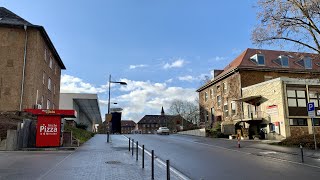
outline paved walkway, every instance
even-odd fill
[[[106,135],[96,135],[74,152],[41,177],[40,179],[64,180],[77,179],[115,180],[136,180],[151,179],[151,158],[145,153],[145,168],[142,170],[141,157],[139,157],[140,161],[136,161],[136,155],[132,156],[128,149],[128,139],[121,135],[112,135],[110,144],[106,142]],[[166,168],[156,161],[155,164],[155,179],[166,179]],[[180,179],[172,174],[170,179]],[[141,155],[141,150],[138,154]]]

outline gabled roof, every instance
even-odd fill
[[[222,80],[226,76],[236,71],[241,69],[261,71],[270,71],[295,72],[307,72],[320,73],[320,56],[319,54],[299,52],[281,51],[273,50],[255,49],[249,48],[244,51],[224,68],[223,72],[216,77],[215,78],[199,88],[196,92],[199,92],[207,87],[212,85]],[[297,62],[305,57],[310,57],[312,60],[312,69],[306,69],[302,66],[297,63]],[[260,54],[264,55],[265,59],[265,65],[259,65],[254,62],[250,58],[256,54]],[[274,61],[281,55],[289,58],[289,67],[283,67],[279,64]]]
[[[29,26],[34,25],[24,19],[20,17],[14,13],[3,7],[0,7],[0,24],[4,24],[21,25],[27,25]]]
[[[146,115],[137,123],[140,124],[162,124],[168,122],[166,121],[170,121],[179,120],[183,118],[179,115]]]
[[[132,120],[121,120],[121,126],[128,126],[135,127],[136,125],[136,123]]]
[[[54,56],[61,68],[62,69],[66,69],[66,68],[61,59],[52,42],[45,30],[44,27],[38,25],[34,25],[24,19],[7,9],[3,7],[0,7],[0,27],[7,27],[20,28],[24,28],[24,26],[27,26],[27,28],[35,28],[39,30],[44,39],[47,43],[48,47],[52,50]]]

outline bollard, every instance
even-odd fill
[[[132,139],[132,157],[134,154],[134,139]]]
[[[304,159],[303,150],[302,144],[300,143],[301,157],[302,163],[304,163]]]
[[[170,180],[170,161],[168,160],[166,160],[167,168],[167,180]]]
[[[107,132],[107,143],[109,143],[109,132]]]
[[[130,150],[131,146],[130,148],[131,142],[131,138],[129,138],[129,153],[130,151]]]
[[[136,161],[138,161],[138,140],[136,143]]]
[[[142,147],[142,168],[144,168],[144,144]]]
[[[151,179],[154,180],[154,151],[153,149],[151,155],[152,153],[151,157],[152,155],[151,162],[152,160],[151,164],[152,168],[151,166]]]
[[[240,148],[240,135],[238,133],[237,137],[237,141],[238,139],[237,144],[238,148]]]

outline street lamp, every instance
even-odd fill
[[[124,82],[111,81],[111,75],[110,73],[109,80],[109,85],[108,83],[109,87],[109,91],[108,102],[108,114],[110,114],[110,91],[111,83],[116,83],[122,85],[128,85],[126,84],[128,83]]]

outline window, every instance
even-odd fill
[[[214,112],[215,114],[214,108],[211,108],[211,122],[214,122]]]
[[[310,57],[306,57],[302,59],[295,62],[306,69],[312,69],[312,59]]]
[[[208,94],[209,93],[205,92],[204,97],[205,103],[208,99]]]
[[[51,78],[48,78],[48,90],[51,90]]]
[[[47,61],[47,55],[48,53],[46,47],[44,53],[44,59],[46,63]]]
[[[46,74],[47,73],[43,72],[43,84],[45,84]]]
[[[217,104],[219,108],[221,105],[221,96],[217,96]]]
[[[278,57],[274,62],[275,62],[283,67],[289,67],[289,58],[286,56],[281,55],[281,56]]]
[[[304,90],[287,90],[288,102],[288,106],[291,107],[306,107],[306,91]]]
[[[53,60],[51,56],[50,57],[49,66],[52,70],[53,64]]]
[[[49,99],[47,101],[47,109],[50,109],[50,103],[51,103]]]
[[[227,93],[228,89],[227,84],[225,81],[223,84],[223,89],[224,93]]]
[[[219,90],[220,92],[220,85],[218,85],[216,87],[218,92]]]
[[[251,60],[258,64],[259,65],[265,65],[265,58],[263,54],[256,54],[249,59]]]
[[[314,127],[315,126],[320,126],[320,119],[318,118],[313,118]]]
[[[310,102],[314,102],[315,107],[319,107],[319,93],[314,91],[309,91],[309,98]]]
[[[53,93],[55,96],[55,92],[56,86],[54,83],[53,88]]]
[[[234,115],[236,114],[236,103],[237,102],[233,101],[231,103],[231,114]]]
[[[53,102],[52,109],[55,109],[55,104]]]
[[[210,98],[213,99],[214,97],[214,93],[213,89],[214,88],[210,89]]]
[[[224,115],[225,117],[229,115],[228,108],[228,104],[224,104],[224,109],[223,107],[224,111]]]
[[[307,126],[307,119],[303,118],[296,118],[294,119],[289,119],[289,122],[290,126]]]
[[[205,110],[205,122],[208,122],[208,112],[209,111]]]
[[[44,106],[44,96],[42,96],[41,99],[41,108],[45,107]]]

